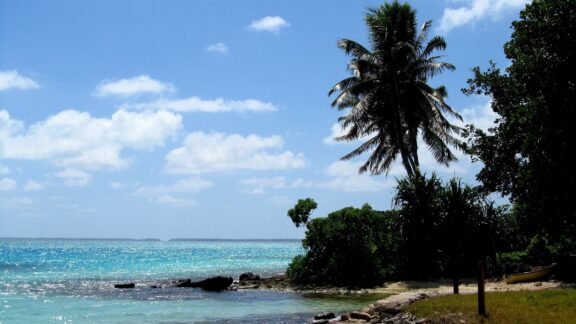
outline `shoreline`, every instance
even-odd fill
[[[316,315],[310,322],[317,324],[332,323],[413,323],[426,320],[420,319],[404,310],[407,305],[419,300],[453,294],[452,280],[420,281],[401,281],[387,282],[380,287],[366,288],[354,288],[302,285],[292,285],[284,274],[255,280],[249,280],[234,283],[229,290],[253,289],[292,292],[304,295],[355,295],[364,294],[389,295],[372,303],[357,311],[351,311],[339,313],[335,313],[328,310],[321,314]],[[523,283],[507,284],[504,280],[493,282],[485,282],[485,292],[530,291],[549,289],[557,289],[576,286],[576,284],[572,284],[555,281],[542,281]],[[458,287],[461,295],[477,293],[477,284],[475,280],[463,279]]]
[[[283,273],[269,277],[265,277],[258,279],[236,281],[230,286],[229,290],[253,289],[262,290],[284,291],[302,293],[306,294],[311,293],[362,294],[360,293],[375,294],[390,294],[395,295],[403,292],[412,291],[422,291],[424,292],[435,291],[452,293],[452,280],[447,279],[423,281],[393,281],[387,282],[378,287],[364,288],[343,287],[293,284],[289,280]],[[541,281],[522,283],[508,284],[503,280],[497,281],[485,281],[485,292],[502,291],[533,290],[556,288],[560,288],[569,284],[557,281]],[[475,280],[471,279],[461,279],[459,289],[461,294],[476,292],[477,284]]]

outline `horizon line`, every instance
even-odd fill
[[[86,238],[78,237],[12,237],[9,236],[5,237],[0,237],[0,240],[98,240],[102,241],[107,240],[130,241],[167,241],[165,242],[174,241],[300,241],[303,239],[293,238],[172,238],[168,239],[152,238],[129,238],[111,237],[107,238],[97,237],[84,237]]]

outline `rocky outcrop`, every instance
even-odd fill
[[[128,289],[135,288],[135,283],[126,283],[122,284],[116,284],[115,283],[114,288],[123,289]]]
[[[372,317],[370,314],[363,312],[352,312],[348,314],[351,319],[356,319],[360,320],[369,321],[373,318]]]
[[[314,316],[314,320],[327,320],[336,318],[336,315],[332,312],[328,312],[330,313],[324,313],[318,314]]]
[[[219,291],[227,289],[233,282],[233,278],[229,277],[218,276],[216,277],[209,278],[195,283],[197,284],[199,288],[210,291]]]
[[[233,283],[233,279],[230,277],[217,276],[198,281],[191,281],[191,279],[185,279],[177,281],[174,286],[184,288],[200,288],[204,290],[211,291],[220,291],[225,290]]]
[[[245,272],[247,273],[242,273],[239,278],[240,283],[241,282],[246,281],[254,281],[259,280],[261,279],[259,275],[255,275],[254,273],[250,272]]]

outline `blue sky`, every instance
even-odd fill
[[[339,38],[350,38],[367,45],[367,30],[363,20],[366,7],[381,5],[382,1],[127,1],[0,1],[0,237],[234,238],[302,238],[304,230],[295,228],[285,213],[300,198],[313,197],[319,204],[314,217],[348,206],[360,206],[366,202],[378,209],[390,209],[396,179],[404,174],[399,164],[386,176],[358,175],[356,171],[363,158],[343,163],[338,159],[354,148],[355,143],[335,143],[331,138],[338,133],[337,112],[331,108],[327,93],[333,84],[349,75],[345,68],[349,58],[335,46]],[[458,68],[430,81],[448,86],[450,104],[464,116],[465,121],[486,129],[494,119],[488,98],[464,96],[461,92],[474,66],[486,67],[490,58],[502,67],[508,66],[501,47],[511,35],[510,25],[527,1],[523,0],[422,0],[409,2],[416,9],[419,23],[433,19],[434,33],[444,36],[448,44],[444,59]],[[435,164],[427,152],[420,152],[424,168],[447,178],[456,175],[472,183],[479,168],[464,156],[448,168]]]

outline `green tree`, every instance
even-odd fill
[[[407,4],[400,4],[396,1],[375,8],[369,8],[365,19],[369,29],[371,51],[353,40],[341,39],[337,45],[352,57],[348,65],[352,76],[339,82],[329,91],[329,95],[339,93],[331,105],[340,110],[350,109],[345,116],[340,117],[339,121],[345,134],[336,139],[350,142],[368,137],[367,141],[341,159],[348,160],[371,150],[370,158],[360,167],[360,173],[369,171],[373,174],[380,174],[388,171],[393,161],[400,154],[403,165],[409,175],[414,175],[419,168],[418,149],[418,138],[419,134],[438,162],[446,164],[456,159],[448,146],[459,147],[462,143],[452,135],[459,132],[460,128],[451,124],[443,114],[447,114],[462,119],[445,101],[448,91],[442,86],[435,88],[427,84],[427,79],[447,70],[453,70],[455,66],[438,60],[442,57],[433,54],[437,50],[444,50],[447,44],[442,37],[436,36],[427,41],[431,26],[431,21],[424,23],[418,32],[416,24],[416,12]]]
[[[297,228],[301,225],[305,225],[308,223],[310,215],[313,210],[317,208],[317,204],[314,200],[310,198],[304,199],[299,199],[297,203],[294,208],[288,210],[287,214],[295,225]]]
[[[361,208],[348,207],[331,213],[326,217],[315,218],[306,224],[307,231],[302,244],[306,254],[294,258],[287,270],[287,276],[293,281],[297,283],[331,284],[341,286],[357,286],[368,287],[381,284],[386,279],[396,274],[397,240],[395,224],[398,214],[394,211],[383,212],[374,210],[366,204]]]
[[[438,252],[440,248],[438,232],[441,223],[442,184],[439,178],[434,174],[428,179],[425,175],[419,173],[398,180],[396,188],[397,192],[393,199],[393,203],[399,210],[400,233],[402,249],[404,256],[403,272],[408,278],[417,279],[425,279],[438,276],[441,272],[441,256]]]
[[[469,127],[467,131],[469,150],[475,159],[483,162],[484,166],[477,176],[485,190],[509,195],[520,227],[528,238],[539,234],[550,243],[563,237],[576,238],[576,174],[571,156],[576,149],[576,128],[573,124],[576,119],[576,55],[574,49],[576,45],[576,2],[572,0],[539,0],[527,5],[520,15],[520,19],[512,24],[514,30],[511,39],[504,47],[504,51],[511,64],[503,72],[492,63],[486,72],[474,67],[474,78],[469,81],[469,87],[463,91],[469,94],[482,94],[492,97],[492,108],[499,116],[497,125],[486,132]]]
[[[486,227],[489,223],[484,216],[490,207],[486,206],[483,196],[476,189],[462,183],[460,179],[454,177],[444,187],[441,194],[441,218],[440,239],[448,274],[452,277],[454,294],[458,294],[459,278],[462,274],[463,270],[469,273],[476,270],[477,262],[481,260],[491,244],[490,235]]]

